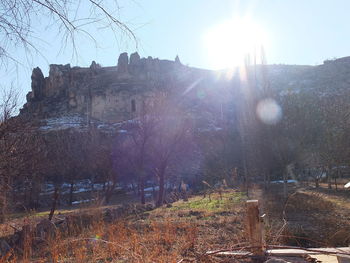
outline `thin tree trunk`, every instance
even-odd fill
[[[339,176],[339,168],[337,168],[334,176],[334,183],[336,191],[338,190],[337,183],[337,179]]]
[[[138,187],[135,187],[135,186],[134,182],[131,182],[131,184],[132,190],[135,196],[138,196]]]
[[[69,200],[69,205],[72,206],[73,198],[74,187],[74,183],[72,182],[70,185]]]
[[[114,179],[111,186],[110,185],[109,183],[106,189],[105,196],[106,205],[107,204],[110,202],[110,199],[112,195],[116,185],[116,180]]]
[[[141,204],[145,204],[145,194],[144,190],[145,186],[145,178],[142,176],[141,175],[140,182],[140,190],[141,200]]]
[[[334,181],[336,192],[338,190],[337,183],[337,177],[334,177]]]
[[[29,189],[27,206],[28,207],[31,209],[35,208],[33,206],[33,189],[34,191],[33,187],[34,188],[31,182],[29,186],[30,189]]]
[[[90,188],[90,200],[94,199],[96,196],[94,192],[95,188],[94,190],[94,184],[95,176],[92,181],[91,179]]]
[[[137,184],[137,196],[139,196],[140,198],[141,194],[141,177],[140,177]]]
[[[8,180],[5,179],[5,176],[1,177],[3,178],[0,177],[1,180],[0,185],[0,191],[1,189],[0,196],[0,223],[2,223],[5,221],[6,217],[7,208],[8,204],[7,205],[8,193]]]
[[[40,197],[41,189],[40,189],[36,192],[35,199],[36,209],[40,207]]]
[[[158,207],[162,206],[164,201],[164,195],[165,191],[164,187],[165,181],[165,168],[161,168],[160,170],[159,177],[159,188],[157,204],[156,203],[157,207]]]
[[[264,182],[264,190],[267,190],[269,188],[270,182],[270,175],[269,171],[265,171],[263,174]]]
[[[157,207],[159,207],[163,205],[164,197],[164,175],[160,175],[159,184],[159,190],[158,194]]]
[[[287,172],[286,170],[283,174],[284,178],[282,179],[284,179],[283,188],[283,193],[284,199],[286,199],[288,194],[287,179]]]
[[[328,189],[332,189],[331,182],[331,175],[330,177],[331,173],[330,165],[327,170],[327,177]]]
[[[6,216],[7,200],[6,191],[2,191],[0,198],[0,223],[3,223],[5,220]]]
[[[244,166],[244,174],[246,193],[249,198],[249,176],[247,166],[245,156],[244,158],[243,164]]]
[[[57,187],[56,186],[54,192],[53,196],[53,200],[49,216],[48,220],[49,219],[51,221],[53,217],[54,213],[56,209],[57,202],[59,197],[59,188]]]

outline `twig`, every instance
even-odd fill
[[[278,242],[276,241],[280,238],[281,234],[284,230],[287,225],[286,214],[286,210],[288,203],[291,198],[292,197],[297,193],[299,192],[295,192],[289,196],[288,197],[284,205],[283,212],[282,211],[283,217],[283,224],[281,228],[280,228],[272,242],[273,243]]]
[[[20,232],[18,231],[22,231],[21,230],[14,226],[10,224],[6,224],[9,226],[14,229],[14,230]]]

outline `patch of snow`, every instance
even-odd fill
[[[72,202],[72,206],[73,205],[84,203],[87,203],[91,201],[94,201],[96,199],[87,199],[85,200],[81,200]]]
[[[349,168],[349,166],[343,165],[341,166],[335,166],[331,168],[333,169],[344,169]]]
[[[90,179],[81,179],[83,180],[76,181],[74,182],[74,186],[73,193],[77,193],[90,192],[92,187],[91,186],[92,183]],[[55,186],[51,183],[44,183],[42,186],[42,191],[39,195],[49,195],[54,193]],[[63,182],[60,186],[60,190],[61,194],[68,194],[70,193],[71,183],[69,182]],[[93,189],[96,190],[101,191],[103,188],[103,183],[94,183],[93,185]],[[120,185],[116,184],[115,190],[121,190],[123,189]],[[108,183],[111,185],[114,183],[110,182],[106,182],[107,185]]]
[[[72,116],[65,116],[54,118],[49,118],[45,120],[46,124],[40,127],[39,126],[39,130],[47,131],[48,130],[61,130],[71,128],[76,128],[80,127],[86,123],[86,120],[80,116],[76,116],[74,115]]]
[[[99,129],[102,129],[108,127],[108,125],[104,124],[101,124],[97,125],[98,130]]]
[[[343,186],[345,187],[343,188],[349,188],[350,186],[350,182],[349,182]]]
[[[145,193],[146,192],[153,191],[153,189],[157,191],[159,190],[159,186],[155,186],[154,188],[152,187],[144,188]]]
[[[284,180],[277,180],[269,182],[271,183],[275,183],[279,184],[280,183],[284,183]],[[295,180],[289,179],[291,180],[286,180],[288,184],[289,183],[297,183],[297,181]]]
[[[91,186],[90,189],[84,188],[79,188],[73,191],[73,193],[79,193],[86,192],[91,190]]]

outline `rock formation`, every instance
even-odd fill
[[[228,79],[226,71],[213,71],[184,66],[177,55],[175,61],[161,60],[150,57],[141,59],[138,53],[132,53],[129,58],[128,53],[123,53],[119,56],[117,66],[102,67],[94,61],[87,68],[73,67],[69,65],[50,65],[49,76],[45,78],[40,68],[34,68],[32,75],[32,91],[27,94],[27,102],[21,110],[21,115],[30,118],[42,119],[64,117],[73,115],[86,120],[94,119],[102,122],[113,123],[134,118],[138,115],[142,104],[163,92],[172,93],[172,95],[185,97],[189,106],[198,111],[204,116],[203,111],[197,109],[200,103],[206,109],[222,111],[222,105],[234,100],[239,102],[243,91],[239,91],[242,80],[238,69]],[[257,79],[257,86],[260,87],[262,82],[268,83],[275,98],[302,92],[315,93],[315,96],[327,96],[331,94],[342,94],[349,88],[350,78],[350,57],[327,61],[323,64],[318,66],[267,65],[263,70],[260,64],[253,68]]]
[[[50,65],[49,77],[44,77],[40,68],[34,68],[32,75],[32,91],[27,94],[27,102],[21,111],[21,115],[26,115],[31,117],[44,118],[63,116],[71,114],[78,114],[84,116],[89,115],[90,118],[108,122],[115,122],[132,118],[136,115],[142,101],[153,95],[157,92],[168,87],[170,80],[175,81],[190,72],[190,69],[172,61],[154,59],[150,57],[141,59],[137,52],[130,55],[130,61],[127,53],[122,53],[119,57],[117,66],[113,67],[101,67],[94,60],[91,64],[89,68],[73,67],[69,65]]]

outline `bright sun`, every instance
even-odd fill
[[[210,28],[204,36],[204,46],[207,57],[213,69],[232,68],[243,64],[245,59],[248,54],[252,56],[260,56],[261,48],[266,46],[267,38],[266,33],[260,25],[248,18],[238,18],[229,20]]]

